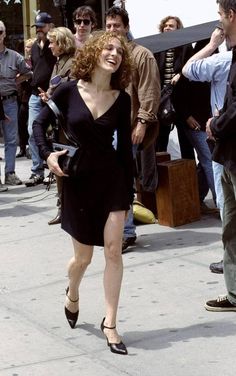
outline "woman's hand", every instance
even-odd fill
[[[50,154],[46,161],[48,166],[49,170],[56,175],[61,177],[64,176],[69,176],[65,174],[64,174],[60,167],[58,163],[58,158],[62,155],[66,154],[67,152],[66,148],[65,150],[54,152],[50,153]]]
[[[47,92],[43,91],[40,87],[38,87],[39,93],[40,91],[39,96],[43,102],[47,102],[49,99],[49,94],[48,96]]]

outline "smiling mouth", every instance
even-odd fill
[[[113,60],[107,60],[108,63],[114,65],[114,67],[117,63]]]

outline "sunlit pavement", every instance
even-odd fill
[[[149,376],[208,376],[220,374],[230,376],[236,374],[232,364],[235,354],[235,336],[236,332],[235,313],[209,313],[204,308],[204,302],[225,292],[224,279],[223,275],[212,274],[209,270],[209,263],[221,260],[223,254],[221,240],[221,223],[219,219],[208,216],[202,217],[200,221],[176,228],[163,227],[157,224],[137,226],[138,238],[135,246],[123,256],[124,264],[124,276],[118,316],[117,326],[129,351],[129,356],[120,356],[111,353],[100,330],[100,324],[104,314],[103,278],[104,260],[102,248],[95,248],[93,261],[85,276],[80,289],[80,313],[78,323],[73,331],[65,321],[63,305],[67,283],[66,272],[66,265],[72,254],[71,238],[60,229],[60,225],[48,226],[47,222],[56,214],[56,189],[54,184],[49,192],[42,184],[29,189],[24,186],[9,187],[8,192],[0,193],[0,276],[0,376],[25,376],[112,376],[116,375]],[[31,160],[24,158],[17,160],[16,173],[25,181],[30,175]]]

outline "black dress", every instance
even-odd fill
[[[62,204],[62,228],[81,243],[89,245],[104,245],[103,233],[106,221],[111,211],[128,210],[133,201],[133,167],[130,116],[130,96],[122,90],[111,107],[101,116],[95,120],[79,93],[76,80],[62,85],[56,90],[52,98],[63,113],[69,130],[82,146],[83,152],[78,174],[76,178],[63,177]],[[42,157],[47,158],[50,150],[46,142],[45,133],[47,127],[53,116],[49,108],[46,105],[33,125],[34,136]],[[117,130],[117,150],[112,146],[114,131]]]

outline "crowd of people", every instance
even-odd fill
[[[56,179],[58,195],[58,212],[49,225],[61,223],[61,228],[71,235],[74,253],[68,265],[68,285],[66,289],[65,315],[71,328],[75,328],[79,314],[79,287],[84,274],[92,259],[94,245],[104,246],[105,267],[104,276],[105,314],[100,327],[112,352],[125,355],[128,351],[116,329],[117,314],[123,271],[122,254],[137,240],[136,229],[132,209],[136,180],[145,192],[155,192],[158,184],[156,152],[166,152],[171,129],[176,125],[182,158],[197,159],[197,172],[202,213],[216,213],[219,209],[222,222],[224,253],[223,260],[210,266],[211,271],[224,274],[226,283],[227,295],[207,302],[204,307],[210,311],[236,311],[236,242],[234,225],[236,221],[236,169],[234,132],[236,91],[235,86],[236,0],[216,0],[219,7],[220,25],[213,32],[209,40],[163,51],[153,55],[149,50],[134,41],[130,32],[129,15],[123,7],[112,6],[105,14],[105,31],[95,31],[97,23],[95,13],[90,6],[81,6],[73,12],[74,33],[64,26],[54,27],[52,17],[47,13],[41,12],[35,17],[36,38],[25,41],[25,57],[5,46],[6,25],[0,20],[0,57],[1,65],[0,88],[0,119],[4,142],[5,170],[4,184],[0,179],[0,192],[7,190],[9,185],[21,185],[23,181],[15,174],[15,159],[25,157],[28,144],[32,164],[30,177],[24,183],[27,188],[43,183],[45,162]],[[172,101],[177,115],[174,124],[165,125],[157,115],[162,91],[168,84],[172,86]],[[61,162],[67,153],[71,139],[78,149],[76,165],[71,176],[63,170]],[[183,28],[181,20],[175,16],[168,16],[160,21],[159,31],[163,33]],[[55,118],[50,102],[55,106],[66,123],[66,131],[60,128],[55,132]],[[63,150],[53,150],[49,137],[51,131],[55,141],[64,145]],[[210,189],[215,208],[211,209],[203,202]],[[227,51],[219,52],[218,48],[225,41]],[[20,149],[17,155],[17,141]]]

